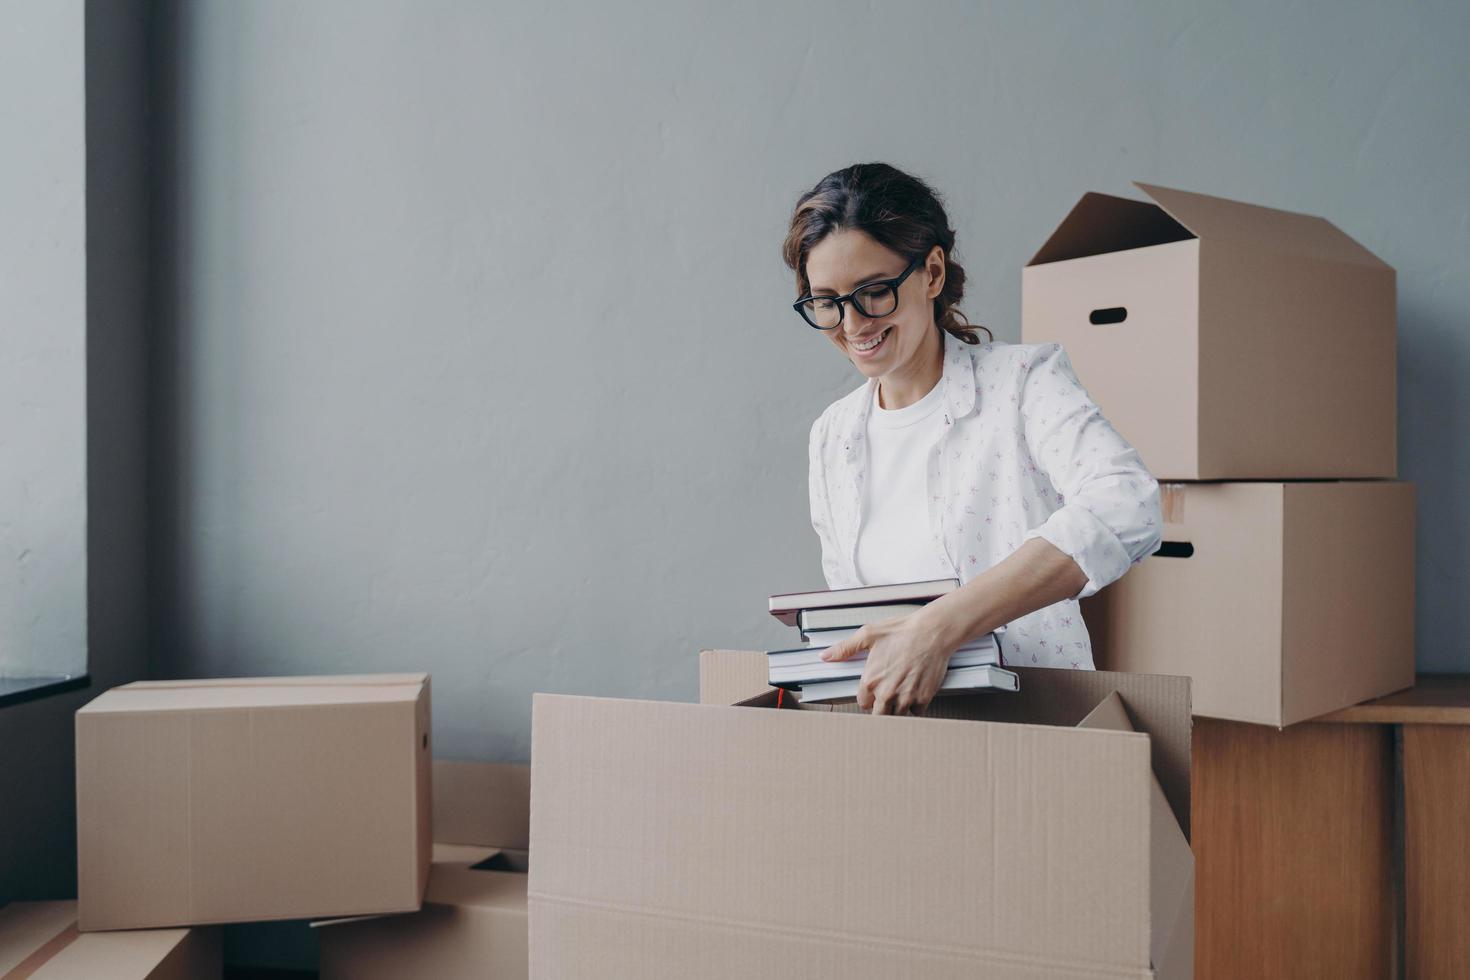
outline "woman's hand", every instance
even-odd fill
[[[858,706],[875,714],[901,714],[922,711],[937,693],[945,675],[952,650],[925,618],[915,613],[870,624],[861,628],[851,637],[832,645],[821,655],[824,661],[848,660],[866,648],[868,655],[856,697]]]

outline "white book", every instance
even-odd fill
[[[843,628],[803,631],[802,636],[810,647],[824,648],[836,642],[848,638],[856,633],[860,627]]]
[[[861,676],[866,665],[866,656],[840,661],[814,663],[772,668],[769,673],[769,685],[774,686],[799,685],[804,687],[807,683],[827,680]],[[998,653],[993,647],[989,649],[961,650],[951,654],[948,666],[952,668],[1000,663]]]
[[[848,627],[816,629],[802,631],[802,637],[809,647],[823,648],[853,635],[862,627],[856,626]],[[993,634],[1001,634],[1006,632],[1007,627],[1003,625],[994,629]]]
[[[1015,673],[993,665],[982,666],[960,667],[949,670],[940,688],[940,692],[949,692],[990,689],[1004,691],[1018,691],[1020,678]],[[802,703],[828,702],[855,699],[860,678],[852,678],[824,682],[802,686],[798,696]]]
[[[819,646],[810,646],[767,651],[768,667],[775,669],[802,665],[827,663],[821,659],[821,654],[830,644]],[[957,648],[956,653],[974,651],[998,651],[999,647],[995,634],[986,634],[968,642]],[[860,662],[866,659],[867,651],[863,650],[848,662]]]
[[[827,629],[852,629],[886,619],[908,615],[921,608],[924,603],[895,603],[833,608],[803,609],[796,614],[796,624],[803,633]]]

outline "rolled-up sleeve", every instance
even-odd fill
[[[1082,386],[1061,344],[1041,344],[1025,369],[1020,408],[1026,442],[1035,462],[1046,474],[1063,501],[1041,524],[1027,531],[1022,540],[1040,536],[1071,557],[1087,576],[1088,582],[1074,598],[1087,598],[1118,579],[1132,566],[1159,549],[1163,529],[1159,484],[1146,468],[1139,455],[1103,415]]]

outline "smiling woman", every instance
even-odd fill
[[[808,326],[824,333],[865,378],[864,384],[826,408],[812,425],[809,446],[811,523],[821,542],[824,573],[829,589],[957,577],[962,586],[911,614],[868,626],[827,652],[826,659],[844,659],[868,650],[857,702],[878,714],[923,708],[938,690],[951,652],[967,641],[1006,625],[1005,663],[1092,669],[1091,644],[1076,602],[1110,583],[1159,547],[1162,523],[1158,482],[1086,393],[1062,347],[983,341],[957,310],[966,276],[952,256],[956,238],[937,194],[922,181],[883,163],[867,163],[831,173],[797,200],[782,255],[797,277],[796,311]]]

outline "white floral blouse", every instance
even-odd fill
[[[1079,594],[1015,619],[1002,636],[1002,655],[1007,665],[1093,668],[1091,645],[1077,602],[1120,578],[1129,568],[1160,548],[1162,525],[1159,486],[1135,450],[1104,417],[1076,376],[1065,350],[1058,344],[965,343],[945,331],[942,378],[945,395],[943,431],[928,457],[928,508],[930,536],[962,584],[1004,559],[1031,537],[1042,537],[1073,558],[1089,579]],[[862,528],[862,487],[868,465],[864,439],[873,378],[826,408],[812,425],[809,444],[809,496],[812,525],[820,540],[825,580],[831,589],[862,586],[855,571],[855,547]]]

